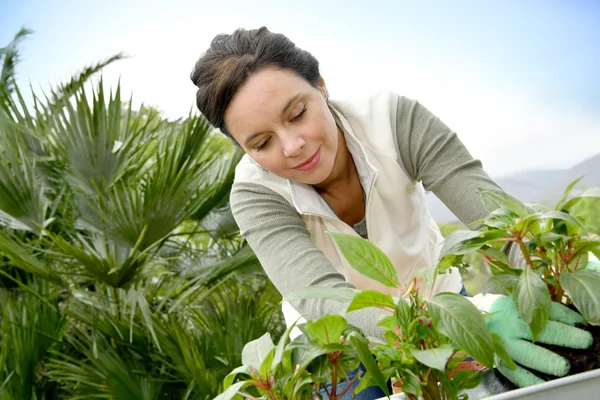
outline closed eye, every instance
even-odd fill
[[[305,112],[306,112],[307,108],[305,108],[307,107],[303,108],[301,112],[296,116],[289,121],[291,122],[295,122],[301,119]]]
[[[271,138],[269,137],[255,148],[258,151],[260,151],[267,147],[270,142]]]

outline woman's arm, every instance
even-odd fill
[[[251,183],[235,183],[232,189],[231,198],[231,209],[241,232],[255,253],[268,276],[280,293],[285,296],[301,288],[312,286],[355,288],[352,284],[346,281],[343,275],[337,272],[313,242],[303,220],[293,207],[284,198],[273,191],[259,184]],[[334,314],[343,315],[348,305],[336,301],[321,299],[310,299],[291,302],[295,309],[307,319],[317,319],[326,315]],[[376,326],[381,316],[391,315],[377,308],[365,308],[345,315],[349,323],[360,328],[366,335],[382,338],[383,330]]]
[[[472,229],[479,227],[471,222],[486,218],[488,214],[478,194],[478,189],[501,189],[485,172],[480,161],[473,158],[456,134],[427,109],[416,101],[399,96],[396,119],[397,148],[403,168],[411,179],[422,182],[425,189],[433,192],[459,219],[462,223]],[[514,265],[523,265],[523,259],[516,247],[506,246],[505,251]]]

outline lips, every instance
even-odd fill
[[[293,168],[302,171],[307,171],[315,167],[318,163],[320,159],[320,146],[319,148],[309,159]]]

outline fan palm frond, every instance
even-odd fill
[[[4,92],[6,96],[9,95],[14,87],[15,69],[16,66],[20,60],[19,47],[20,43],[29,35],[33,32],[25,28],[21,28],[10,43],[6,46],[0,49],[0,59],[2,63],[2,67],[0,71],[0,92]]]
[[[41,382],[40,372],[42,360],[50,349],[58,345],[67,326],[65,317],[60,313],[58,305],[58,298],[51,293],[51,285],[41,280],[36,280],[26,283],[32,293],[26,291],[16,292],[1,290],[0,299],[3,309],[2,319],[0,323],[0,399],[32,399],[39,398]]]

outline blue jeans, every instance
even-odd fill
[[[353,398],[353,391],[358,385],[361,379],[357,379],[353,384],[351,390],[350,388],[340,400],[371,400],[380,398],[385,397],[385,393],[377,386],[372,386],[362,391]],[[348,386],[348,382],[346,381],[337,384],[336,391],[339,394],[343,392]],[[360,371],[365,372],[365,368],[362,364],[359,368],[349,373],[348,376],[349,380],[355,377]],[[324,399],[329,399],[326,392],[323,387],[320,392]],[[331,393],[331,383],[327,383],[327,390]]]

